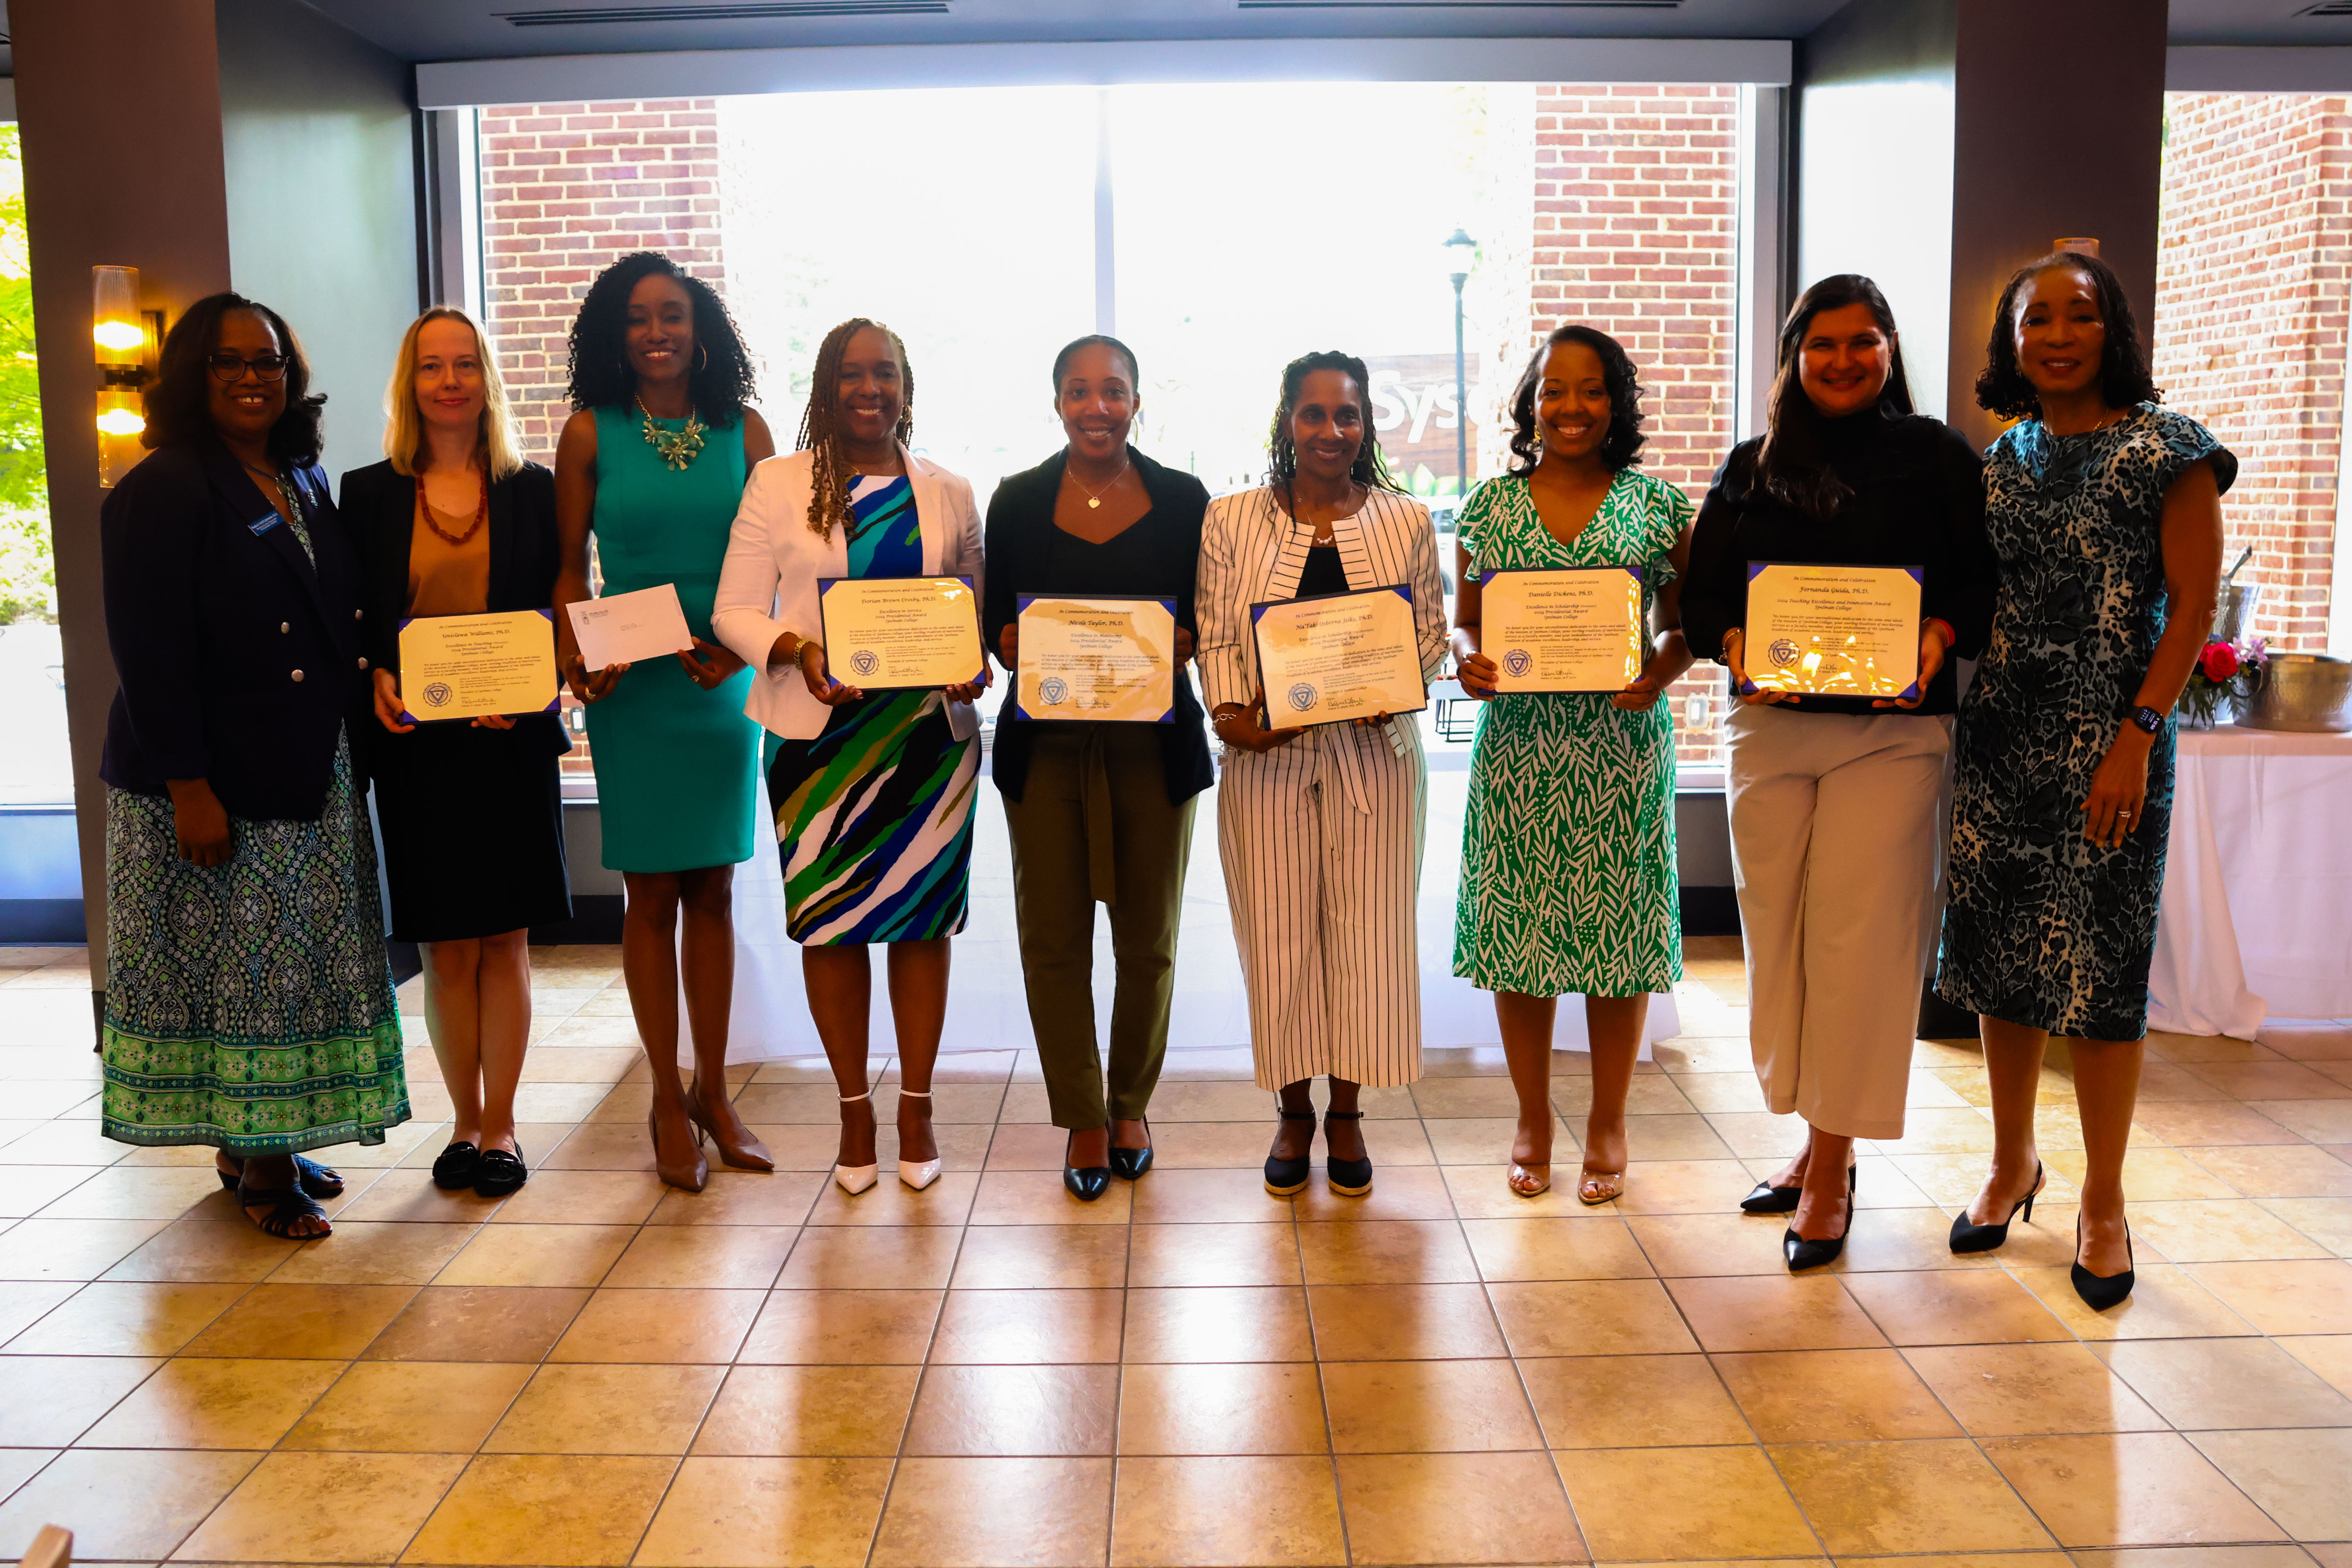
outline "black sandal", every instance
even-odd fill
[[[301,1188],[310,1197],[320,1200],[330,1200],[341,1194],[346,1185],[344,1179],[333,1169],[298,1154],[294,1158]],[[215,1169],[224,1191],[238,1192],[240,1180],[237,1174],[219,1170],[216,1164]]]
[[[1308,1153],[1288,1158],[1280,1158],[1269,1153],[1264,1164],[1264,1178],[1265,1189],[1270,1194],[1280,1197],[1289,1197],[1305,1189],[1311,1171],[1311,1131]],[[1278,1108],[1278,1116],[1284,1121],[1303,1121],[1312,1123],[1317,1120],[1315,1110],[1297,1111]]]
[[[495,1148],[482,1150],[479,1154],[478,1173],[473,1184],[476,1194],[485,1198],[503,1198],[520,1189],[527,1183],[529,1173],[517,1146],[514,1152]]]
[[[1369,1156],[1351,1160],[1337,1158],[1328,1153],[1328,1122],[1336,1121],[1361,1121],[1363,1113],[1360,1110],[1346,1113],[1327,1110],[1324,1115],[1327,1141],[1327,1182],[1331,1191],[1343,1196],[1359,1197],[1370,1193],[1373,1179],[1373,1163]]]
[[[305,1219],[328,1219],[320,1203],[298,1185],[261,1190],[247,1188],[240,1179],[236,1194],[237,1205],[261,1231],[275,1237],[298,1241],[316,1240],[332,1233],[331,1221],[327,1229],[298,1236],[293,1227]],[[251,1209],[268,1206],[269,1212],[257,1219],[253,1219]]]

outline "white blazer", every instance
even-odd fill
[[[838,525],[827,540],[808,528],[807,514],[813,489],[814,454],[804,450],[765,459],[753,468],[734,521],[716,594],[712,622],[718,639],[750,664],[755,674],[744,711],[766,729],[786,739],[811,740],[821,734],[830,710],[810,694],[799,669],[788,668],[772,673],[766,667],[772,646],[784,632],[822,642],[817,580],[847,576],[846,539]],[[966,575],[980,588],[982,525],[968,481],[901,448],[921,534],[923,576]],[[978,721],[970,703],[950,703],[947,713],[956,740],[976,733]]]

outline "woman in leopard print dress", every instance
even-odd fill
[[[1939,992],[1980,1016],[1997,1142],[1985,1186],[1951,1228],[1955,1252],[1990,1251],[2043,1181],[2032,1131],[2040,1068],[2051,1035],[2067,1040],[2086,1154],[2074,1284],[2095,1309],[2122,1300],[2133,1279],[2121,1174],[2142,1057],[2148,974],[2169,817],[2174,751],[2169,718],[2212,621],[2222,541],[2219,497],[2235,477],[2236,459],[2193,419],[2158,407],[2128,302],[2114,273],[2095,257],[2062,251],[2021,269],[2001,296],[1978,397],[1993,413],[2023,417],[1989,452],[1986,524],[2000,566],[2000,594],[1988,652],[1957,717],[1954,817]]]

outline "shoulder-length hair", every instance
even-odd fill
[[[2029,263],[2011,277],[2000,297],[1988,344],[1986,367],[1976,381],[1976,398],[1982,408],[2001,416],[2018,419],[2040,417],[2042,410],[2038,394],[2019,365],[2015,338],[2020,300],[2031,280],[2043,272],[2061,268],[2078,270],[2088,276],[2105,331],[2101,367],[2101,395],[2110,408],[2124,409],[2142,402],[2161,403],[2129,299],[2115,271],[2099,258],[2074,250],[2059,250]]]
[[[899,364],[901,378],[901,413],[893,437],[901,447],[911,447],[913,430],[914,375],[902,341],[897,333],[880,321],[860,317],[843,321],[828,331],[819,347],[809,397],[798,431],[797,447],[813,453],[812,495],[807,514],[808,529],[829,540],[835,525],[847,526],[848,495],[855,477],[840,438],[840,367],[847,344],[858,331],[870,327],[885,335]]]
[[[281,316],[269,307],[236,292],[225,291],[196,300],[170,330],[160,353],[157,378],[144,392],[145,427],[141,442],[150,449],[191,444],[215,431],[209,405],[211,372],[206,362],[216,347],[223,319],[233,310],[253,310],[270,326],[289,363],[283,379],[287,407],[268,433],[266,447],[272,458],[297,463],[316,462],[322,450],[321,412],[326,395],[309,392],[310,370],[298,338]]]
[[[626,358],[627,306],[634,289],[646,276],[659,274],[677,281],[691,302],[697,356],[687,381],[693,411],[710,427],[724,429],[737,423],[755,394],[755,374],[748,352],[723,301],[710,286],[657,251],[643,250],[622,257],[592,280],[569,334],[568,396],[574,409],[628,408],[636,396],[636,376]]]
[[[1914,410],[1894,314],[1874,280],[1859,274],[1837,274],[1821,279],[1803,292],[1782,324],[1778,342],[1778,367],[1768,402],[1768,430],[1753,458],[1750,480],[1756,488],[1816,520],[1825,521],[1852,493],[1831,467],[1824,449],[1824,419],[1801,385],[1801,347],[1813,321],[1822,312],[1857,304],[1865,305],[1892,344],[1889,375],[1877,403],[1878,410],[1909,416]]]
[[[1645,437],[1640,401],[1641,390],[1636,367],[1617,340],[1598,329],[1578,323],[1557,328],[1535,351],[1517,384],[1510,407],[1515,428],[1507,447],[1515,458],[1507,471],[1519,478],[1532,473],[1541,457],[1541,439],[1536,426],[1535,406],[1543,378],[1544,366],[1553,348],[1573,342],[1591,349],[1601,362],[1605,392],[1611,405],[1610,424],[1599,455],[1612,471],[1639,464]]]
[[[1402,489],[1384,461],[1373,423],[1368,371],[1362,359],[1335,350],[1303,354],[1284,367],[1279,402],[1272,422],[1269,441],[1268,486],[1283,493],[1286,505],[1293,500],[1297,455],[1289,426],[1306,376],[1317,371],[1337,371],[1355,381],[1362,420],[1362,443],[1350,469],[1350,479],[1367,487],[1398,491]]]
[[[477,447],[491,482],[502,481],[520,470],[523,460],[514,435],[508,396],[498,364],[482,328],[466,310],[444,305],[427,310],[415,320],[404,333],[385,395],[387,420],[382,445],[394,472],[412,478],[419,472],[425,451],[425,436],[415,388],[418,340],[425,326],[442,319],[460,322],[472,332],[484,382],[485,404],[480,418]]]

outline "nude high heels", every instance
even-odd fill
[[[746,1139],[739,1143],[730,1143],[717,1124],[704,1114],[698,1080],[688,1085],[688,1114],[698,1133],[698,1143],[705,1137],[718,1147],[721,1163],[728,1167],[761,1173],[772,1173],[774,1166],[772,1156],[761,1140],[746,1131]]]
[[[940,1173],[940,1160],[935,1156],[926,1161],[911,1162],[902,1158],[898,1161],[898,1176],[903,1184],[913,1190],[919,1191],[933,1184]],[[911,1091],[901,1089],[900,1099],[922,1099],[928,1102],[931,1097],[929,1091]]]
[[[655,1109],[649,1106],[647,1122],[649,1138],[654,1149],[657,1176],[664,1184],[688,1192],[700,1193],[708,1184],[709,1167],[697,1140],[689,1144],[691,1163],[669,1163],[663,1159]]]
[[[860,1194],[875,1186],[878,1178],[878,1164],[875,1163],[854,1166],[835,1163],[833,1170],[834,1179],[845,1193],[853,1195]],[[844,1105],[870,1100],[870,1089],[856,1096],[840,1097],[840,1102]]]

